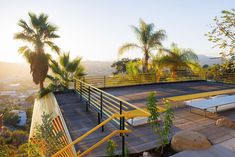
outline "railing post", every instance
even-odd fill
[[[101,123],[100,114],[98,111],[98,125]]]
[[[100,106],[101,118],[103,117],[103,93],[101,91],[100,98]]]
[[[106,85],[106,76],[104,74],[103,86],[105,89]]]
[[[89,85],[88,92],[88,102],[90,106],[90,100],[91,90]]]
[[[123,132],[122,137],[122,156],[124,157],[125,155],[125,135]],[[125,130],[125,118],[123,115],[122,120],[122,130]]]
[[[120,136],[122,136],[122,157],[126,156],[125,155],[125,137],[124,133],[121,133]],[[123,116],[124,117],[120,117],[120,130],[125,130],[125,117]],[[123,113],[122,108],[123,110],[122,104],[123,106],[122,101],[120,101],[120,115],[124,114]]]
[[[76,79],[74,79],[74,90],[76,90]]]
[[[82,100],[82,96],[83,86],[82,82],[80,82],[80,100]]]
[[[119,110],[120,115],[122,115],[122,101],[120,101],[120,105]],[[122,117],[120,117],[120,123],[119,121],[120,125],[119,123],[120,127],[120,130],[122,130]],[[120,135],[121,135],[121,134],[120,133]]]
[[[103,93],[101,91],[100,98],[100,118],[102,121],[103,115]],[[104,130],[104,126],[102,126],[102,133]]]

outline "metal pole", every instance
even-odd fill
[[[106,85],[106,76],[104,74],[104,79],[103,86],[105,89]]]
[[[100,109],[100,118],[102,121],[103,115],[103,93],[101,91],[100,100],[100,106],[101,104]],[[102,124],[102,133],[104,130],[104,126]]]
[[[101,91],[100,98],[100,104],[101,106],[100,105],[101,118],[103,117],[103,93]]]
[[[98,125],[99,125],[101,121],[100,120],[100,113],[98,111]]]
[[[90,87],[89,85],[88,92],[88,102],[90,106],[90,98],[91,92]]]
[[[125,135],[123,132],[122,137],[122,156],[124,157],[125,155]],[[122,117],[122,130],[125,130],[125,117]]]
[[[121,116],[122,114],[122,102],[120,100],[120,110],[119,108],[120,112],[119,110]],[[120,117],[120,123],[119,121],[120,125],[120,130],[122,130],[122,117]],[[120,135],[121,135],[121,134],[120,133]]]
[[[83,86],[82,88],[82,82],[80,82],[80,100],[82,100],[82,92],[83,88],[82,90]]]
[[[76,91],[76,79],[74,79],[74,88]]]

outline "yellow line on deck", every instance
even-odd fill
[[[222,90],[209,92],[205,92],[194,94],[188,94],[180,96],[171,97],[167,98],[167,100],[172,101],[183,101],[195,99],[206,97],[218,95],[223,94],[235,93],[235,89],[230,89],[226,90]]]

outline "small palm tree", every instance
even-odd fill
[[[53,88],[55,88],[55,90],[61,90],[68,89],[69,85],[69,83],[73,81],[74,79],[74,77],[80,77],[85,75],[83,66],[81,66],[81,58],[79,57],[77,57],[72,60],[70,58],[70,53],[68,52],[69,53],[64,53],[60,55],[57,62],[51,59],[50,66],[51,71],[52,69],[53,75],[48,75],[47,77],[51,80],[53,84]]]
[[[190,49],[184,49],[180,48],[175,44],[173,43],[171,46],[170,50],[168,50],[168,54],[161,57],[158,61],[159,66],[162,67],[166,67],[170,68],[171,72],[171,76],[173,80],[175,80],[177,75],[177,70],[184,69],[190,70],[190,71],[194,72],[200,70],[201,68],[200,64],[198,62],[198,58],[196,54]]]
[[[152,51],[159,49],[161,46],[162,48],[162,44],[161,42],[166,38],[166,34],[164,30],[162,30],[154,31],[154,25],[153,23],[147,24],[142,20],[140,18],[139,25],[139,29],[138,27],[132,26],[132,28],[134,32],[136,35],[138,41],[138,45],[137,43],[126,43],[122,45],[119,49],[119,53],[120,55],[127,51],[131,49],[139,49],[143,52],[144,56],[143,67],[143,71],[144,73],[148,72],[148,62]]]
[[[27,61],[30,65],[30,71],[32,74],[33,80],[35,84],[40,85],[40,90],[42,90],[44,86],[43,87],[43,83],[47,75],[49,64],[48,64],[50,56],[49,54],[45,53],[45,49],[46,47],[50,47],[51,49],[59,54],[60,49],[59,48],[53,41],[53,39],[58,38],[60,37],[56,34],[57,28],[56,26],[48,22],[48,17],[47,15],[42,13],[38,16],[36,14],[32,13],[28,13],[28,14],[30,18],[29,23],[28,23],[22,19],[19,20],[18,24],[23,30],[19,32],[14,35],[14,39],[21,40],[29,43],[31,45],[26,45],[19,48],[19,53],[25,57]]]

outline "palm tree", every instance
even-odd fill
[[[70,58],[70,53],[68,52],[69,53],[64,53],[59,56],[58,58],[58,62],[55,62],[57,61],[51,59],[50,65],[50,69],[51,69],[53,73],[52,77],[51,75],[46,76],[52,81],[52,85],[55,90],[61,90],[68,89],[69,85],[69,83],[73,81],[74,79],[74,77],[80,77],[85,75],[83,66],[81,66],[81,58],[79,57],[77,57],[72,60]]]
[[[126,43],[122,45],[119,49],[119,53],[120,55],[127,51],[131,49],[139,49],[143,52],[144,56],[143,67],[143,72],[148,72],[148,62],[152,51],[155,50],[160,49],[158,48],[162,47],[162,43],[161,43],[166,37],[165,31],[163,30],[154,31],[154,25],[153,23],[147,24],[142,20],[140,18],[139,24],[139,28],[134,26],[131,27],[136,35],[138,41],[138,45],[137,43]]]
[[[171,76],[173,80],[175,80],[177,75],[177,70],[183,69],[193,71],[191,72],[195,72],[201,69],[201,67],[199,63],[198,62],[198,58],[196,54],[190,49],[184,49],[180,48],[175,44],[173,43],[171,46],[170,50],[168,50],[168,54],[161,57],[158,61],[159,66],[162,68],[162,67],[166,67],[170,68],[171,72]]]
[[[48,47],[59,54],[60,50],[58,46],[53,42],[53,39],[58,38],[60,37],[56,34],[57,28],[56,26],[48,22],[48,17],[47,15],[42,13],[38,16],[36,14],[32,13],[28,13],[28,14],[30,18],[29,23],[28,23],[22,19],[19,20],[18,25],[23,29],[22,31],[15,34],[14,37],[15,39],[24,41],[29,43],[31,45],[26,45],[19,48],[19,53],[26,58],[27,61],[30,65],[30,71],[32,74],[33,80],[35,84],[40,85],[40,89],[41,91],[44,87],[43,83],[47,75],[49,64],[48,64],[50,56],[48,53],[45,53],[45,48]]]

